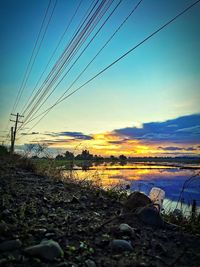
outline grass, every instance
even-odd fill
[[[53,162],[55,167],[62,167],[62,165],[65,169],[69,169],[70,167],[71,161],[69,160],[62,160],[50,159],[46,159],[40,158],[42,159],[30,159],[30,161],[31,161],[40,168],[41,166],[41,168],[45,167],[44,168],[49,165],[50,161],[51,163]]]
[[[193,214],[191,214],[188,216],[187,217],[183,215],[177,215],[172,212],[168,213],[163,215],[163,216],[165,220],[169,222],[177,225],[180,226],[183,231],[189,232],[194,234],[196,233],[200,234],[200,214],[191,215]]]

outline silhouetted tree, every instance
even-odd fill
[[[78,160],[93,160],[93,155],[88,152],[90,151],[86,150],[83,150],[82,153],[77,155],[76,158]]]
[[[58,154],[55,158],[57,160],[63,160],[64,159],[63,155]]]
[[[112,161],[116,161],[118,159],[112,155],[110,157],[111,162]]]
[[[122,162],[127,161],[127,157],[123,155],[120,155],[119,157],[119,161]]]
[[[74,158],[74,154],[72,152],[66,151],[64,155],[65,159],[69,160],[73,160]]]

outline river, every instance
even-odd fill
[[[111,188],[119,186],[126,187],[124,186],[129,185],[131,191],[138,190],[143,192],[148,195],[152,187],[158,187],[164,190],[166,194],[164,202],[164,207],[167,211],[176,207],[184,209],[184,213],[190,212],[192,201],[196,199],[197,206],[200,206],[200,177],[196,176],[200,171],[200,165],[174,166],[167,164],[163,165],[142,163],[136,164],[126,164],[124,165],[104,163],[105,164],[86,166],[75,166],[73,174],[77,179],[92,180],[96,184],[106,188]],[[68,171],[64,172],[68,175]]]

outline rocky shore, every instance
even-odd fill
[[[180,229],[166,227],[165,224],[149,221],[150,215],[144,213],[120,216],[123,204],[101,189],[93,188],[84,184],[76,183],[69,180],[63,181],[41,176],[17,166],[11,161],[1,158],[0,165],[0,266],[26,266],[46,267],[50,266],[63,267],[77,266],[94,267],[126,266],[161,267],[177,266],[184,267],[192,266],[196,267],[200,266],[200,236],[186,233]]]

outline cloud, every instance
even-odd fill
[[[124,144],[130,140],[128,138],[124,138],[120,140],[109,140],[108,142],[109,144],[120,145]]]
[[[180,151],[184,150],[185,151],[193,151],[197,150],[197,147],[185,147],[187,148],[183,147],[172,146],[164,147],[161,146],[157,148],[160,149],[167,151]]]
[[[49,143],[47,144],[52,143],[50,144],[59,143],[69,143],[72,141],[68,139],[42,139],[38,142],[38,140],[33,140],[30,142],[34,143]]]
[[[163,153],[159,153],[160,156],[163,156],[161,155],[166,156],[184,156],[182,157],[186,156],[195,157],[198,155],[196,153],[190,152],[165,152]]]
[[[74,140],[92,140],[93,138],[92,136],[84,134],[81,132],[71,132],[65,131],[67,132],[56,132],[48,133],[44,134],[52,137],[69,137],[73,139]]]
[[[158,147],[158,149],[161,149],[167,151],[176,151],[183,150],[183,148],[181,147],[177,147],[171,146],[173,147]]]
[[[114,144],[119,145],[124,144],[125,141],[124,140],[121,140],[117,141],[108,141],[109,144]]]
[[[38,132],[32,132],[30,133],[22,133],[20,134],[25,136],[26,135],[38,135],[40,133]]]
[[[165,143],[166,142],[190,144],[200,144],[200,114],[192,114],[194,115],[189,115],[169,120],[162,122],[154,122],[144,123],[142,128],[130,127],[119,129],[114,130],[114,133],[128,138],[133,139],[144,141],[148,143],[155,142],[161,142]]]

